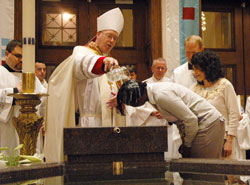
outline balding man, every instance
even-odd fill
[[[173,82],[180,84],[190,89],[196,84],[196,80],[193,74],[192,66],[191,63],[191,59],[194,53],[205,51],[204,50],[203,42],[201,37],[196,35],[192,35],[188,37],[187,37],[185,41],[185,51],[187,62],[181,65],[175,69],[174,70],[171,78]]]
[[[163,82],[170,81],[170,79],[166,77],[165,76],[165,75],[167,71],[167,64],[165,59],[163,58],[158,58],[154,60],[151,67],[151,70],[153,74],[152,77],[149,78],[143,81],[148,83]]]

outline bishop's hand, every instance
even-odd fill
[[[118,68],[119,66],[119,64],[117,60],[111,57],[106,57],[106,59],[105,57],[103,61],[104,65],[104,70],[105,72],[109,72],[112,68]]]

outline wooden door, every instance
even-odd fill
[[[243,39],[243,44],[244,51],[243,49],[244,55],[243,54],[244,60],[244,71],[245,69],[244,78],[244,83],[246,88],[245,89],[246,92],[244,93],[248,96],[250,96],[250,81],[249,83],[250,77],[250,2],[248,2],[250,1],[246,2],[245,7],[243,7],[243,34],[244,32]]]
[[[122,10],[124,15],[126,14],[127,19],[129,15],[132,21],[124,25],[123,32],[128,31],[130,33],[125,36],[129,36],[131,41],[126,45],[126,42],[122,43],[118,43],[111,53],[113,57],[117,58],[121,65],[136,65],[137,69],[138,77],[141,80],[147,78],[150,74],[149,63],[144,62],[150,60],[148,55],[145,55],[146,35],[146,15],[147,3],[143,0],[138,0],[130,1],[132,4],[121,4],[113,0],[93,0],[89,1],[75,0],[61,0],[61,2],[48,2],[40,0],[37,6],[37,33],[36,58],[45,61],[48,66],[52,66],[53,68],[59,64],[72,53],[72,50],[75,45],[85,45],[91,38],[95,36],[97,30],[96,21],[97,17],[108,10],[118,7]],[[44,39],[43,25],[46,24],[45,19],[46,13],[53,15],[53,11],[58,14],[64,11],[76,14],[76,42],[63,45],[52,42],[46,45],[42,39]],[[123,38],[124,41],[128,40],[129,38]],[[121,33],[120,37],[125,34]]]
[[[230,25],[226,28],[231,30],[231,36],[222,32],[221,37],[217,38],[210,37],[210,43],[215,42],[220,39],[225,41],[226,38],[230,38],[224,46],[218,48],[214,47],[210,48],[205,45],[205,47],[209,49],[214,51],[220,58],[225,67],[226,71],[226,75],[228,79],[232,82],[235,88],[237,94],[241,95],[243,106],[246,99],[246,95],[250,95],[250,86],[246,82],[250,77],[249,73],[250,67],[249,63],[250,61],[250,51],[249,53],[250,36],[249,38],[250,30],[249,7],[246,7],[246,3],[242,3],[241,1],[237,1],[229,0],[225,1],[203,0],[202,3],[202,11],[207,12],[215,12],[224,14],[224,19],[226,15],[226,17],[230,17],[226,23],[226,24]],[[223,24],[225,26],[225,21],[221,20],[222,21],[215,22],[215,27],[218,28]],[[210,32],[210,36],[215,32],[218,30],[213,30],[213,32]]]

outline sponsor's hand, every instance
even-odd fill
[[[241,121],[243,118],[243,112],[241,112],[239,121]]]
[[[19,93],[22,93],[22,83],[20,82],[18,83],[16,88],[17,88]]]
[[[150,114],[153,116],[157,117],[159,119],[163,119],[163,117],[160,113],[159,111],[154,111]]]
[[[117,106],[117,94],[113,92],[111,92],[111,96],[113,96],[106,102],[107,106],[111,109]]]
[[[107,57],[103,60],[105,67],[104,65],[104,70],[105,72],[109,72],[112,68],[118,68],[119,66],[119,64],[117,60],[111,57]]]
[[[232,153],[232,140],[228,139],[227,139],[224,145],[223,149],[223,153],[224,157],[227,157],[231,155]]]

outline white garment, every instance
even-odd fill
[[[19,140],[18,135],[12,121],[13,116],[18,117],[19,113],[20,106],[16,105],[12,105],[13,100],[13,96],[8,96],[8,94],[13,93],[14,93],[14,89],[21,81],[21,73],[9,72],[5,67],[1,66],[0,67],[0,119],[0,147],[9,147],[11,151],[19,144]],[[36,79],[36,83],[35,92],[40,93],[45,93],[45,90],[38,79],[37,77]],[[3,152],[8,155],[4,150]],[[39,111],[37,115],[40,115]],[[40,142],[39,140],[38,138],[38,142]]]
[[[129,126],[134,125],[138,126],[149,125],[158,125],[158,126],[162,125],[166,125],[166,120],[164,119],[159,119],[154,116],[150,116],[153,111],[157,111],[157,109],[148,102],[145,103],[145,104],[139,107],[134,107],[126,105],[127,116],[126,117],[126,125]],[[166,82],[170,81],[170,79],[166,77],[164,77],[160,80],[158,80],[153,76],[143,81],[144,82],[151,83],[162,82]]]
[[[191,147],[193,139],[194,139],[199,129],[203,129],[208,127],[211,123],[223,116],[212,106],[212,105],[203,98],[198,95],[192,91],[180,85],[174,83],[168,82],[163,82],[161,83],[155,83],[147,85],[147,91],[150,103],[157,106],[157,108],[161,113],[164,117],[167,114],[171,114],[177,118],[185,127],[184,133],[185,131],[184,143],[186,147]]]
[[[250,148],[250,119],[248,115],[244,113],[243,115],[243,119],[239,122],[239,125],[237,131],[237,137],[240,148],[245,150],[249,150]]]
[[[197,81],[194,76],[193,71],[194,70],[189,70],[188,67],[188,62],[187,62],[174,69],[174,70],[171,77],[172,82],[180,84],[190,89],[197,83]]]
[[[243,115],[243,119],[241,121],[240,119],[239,125],[237,131],[237,137],[239,145],[241,150],[249,150],[250,148],[250,97],[248,97],[246,105],[245,112]]]
[[[81,127],[86,127],[107,126],[111,126],[111,110],[107,107],[106,103],[111,96],[111,89],[116,92],[117,90],[114,83],[111,88],[107,79],[106,74],[99,76],[96,75],[91,72],[94,65],[97,60],[100,56],[96,55],[92,50],[82,46],[78,46],[74,48],[73,55],[77,56],[76,57],[74,63],[74,76],[76,84],[75,87],[75,98],[76,108],[79,108],[80,116],[80,123]],[[117,111],[113,110],[113,115],[115,115]],[[122,122],[121,124],[116,126],[122,126]],[[89,63],[89,65],[86,64]],[[124,120],[125,123],[125,117]]]
[[[96,62],[101,57],[96,51],[84,46],[76,46],[73,51],[73,54],[62,62],[53,73],[49,81],[48,94],[47,119],[45,139],[44,153],[47,161],[63,161],[63,128],[71,127],[75,127],[75,113],[79,108],[80,115],[79,124],[83,127],[111,126],[111,111],[107,108],[106,103],[109,98],[111,93],[109,83],[108,85],[106,75],[100,76],[91,72]]]
[[[177,128],[176,125],[169,125],[167,123],[166,119],[159,119],[156,117],[151,115],[152,112],[157,110],[153,105],[148,102],[145,103],[145,104],[139,107],[126,106],[127,115],[126,116],[126,125],[129,126],[157,126],[168,125],[168,143],[168,150],[165,154],[165,158],[180,158],[181,156],[178,151],[178,149],[182,142]],[[143,81],[148,83],[165,82],[169,82],[170,80],[169,78],[165,77],[164,77],[160,80],[158,80],[153,76]]]
[[[171,79],[170,79],[166,77],[161,78],[163,79],[158,80],[153,76],[143,81],[144,82],[150,83],[163,82],[171,82]]]
[[[48,86],[47,81],[44,79],[41,83],[44,87],[47,91]]]
[[[246,103],[245,112],[250,118],[250,97],[248,97]]]

